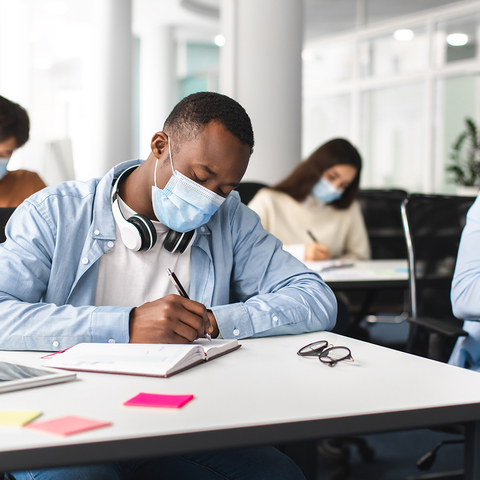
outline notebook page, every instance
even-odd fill
[[[122,373],[142,375],[163,376],[193,363],[204,359],[205,355],[201,346],[193,344],[180,345],[174,344],[131,344],[83,343],[74,346],[62,353],[50,357],[43,362],[45,366],[68,369],[112,373]]]
[[[203,348],[208,359],[212,358],[239,347],[238,346],[238,340],[234,339],[213,339],[210,341],[205,338],[199,338],[192,343],[194,344],[201,345]]]

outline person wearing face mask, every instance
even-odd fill
[[[7,239],[0,249],[0,349],[58,351],[80,342],[129,343],[188,343],[208,333],[213,337],[238,338],[291,334],[333,329],[337,305],[332,291],[319,276],[283,250],[280,241],[264,230],[257,215],[240,202],[238,193],[233,191],[245,173],[254,143],[252,124],[243,107],[229,97],[211,92],[202,92],[185,97],[171,112],[162,130],[153,135],[149,158],[119,164],[103,176],[86,182],[74,181],[48,187],[20,204],[7,226]],[[304,480],[304,476],[292,460],[273,447],[247,449],[45,470],[7,473],[8,480],[103,478],[115,480],[133,478],[175,480],[179,478],[245,480]],[[190,298],[178,295],[167,274],[167,267],[175,272]]]
[[[357,201],[361,168],[361,158],[356,148],[345,139],[338,138],[326,142],[295,168],[289,176],[273,187],[261,189],[247,205],[260,216],[264,228],[282,241],[285,249],[302,261],[312,261],[336,258],[370,259],[370,249],[368,237],[360,207]]]
[[[7,166],[14,151],[24,145],[27,141],[29,137],[29,129],[30,125],[28,115],[24,108],[0,95],[0,207],[16,207],[28,197],[46,186],[37,173],[25,170],[7,170]]]

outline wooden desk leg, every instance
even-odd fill
[[[480,421],[479,421],[466,424],[465,453],[465,471],[464,480],[473,480],[480,479]]]

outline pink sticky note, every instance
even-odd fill
[[[65,416],[52,420],[27,424],[24,428],[28,428],[43,431],[54,434],[65,436],[111,425],[111,422],[102,422],[85,418],[74,416]]]
[[[194,395],[170,395],[158,394],[144,393],[140,393],[127,401],[122,405],[131,406],[161,407],[172,408],[180,408],[188,402],[193,399]]]

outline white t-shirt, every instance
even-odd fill
[[[163,242],[169,229],[161,222],[153,221],[157,234],[157,241],[153,248],[146,252],[135,252],[126,248],[122,241],[118,225],[116,225],[116,239],[114,247],[110,253],[105,253],[100,259],[95,306],[116,306],[135,307],[177,292],[167,273],[167,267],[174,271],[188,294],[190,283],[190,248],[184,254],[167,252],[163,247]],[[123,216],[127,218],[136,213],[117,196]]]

